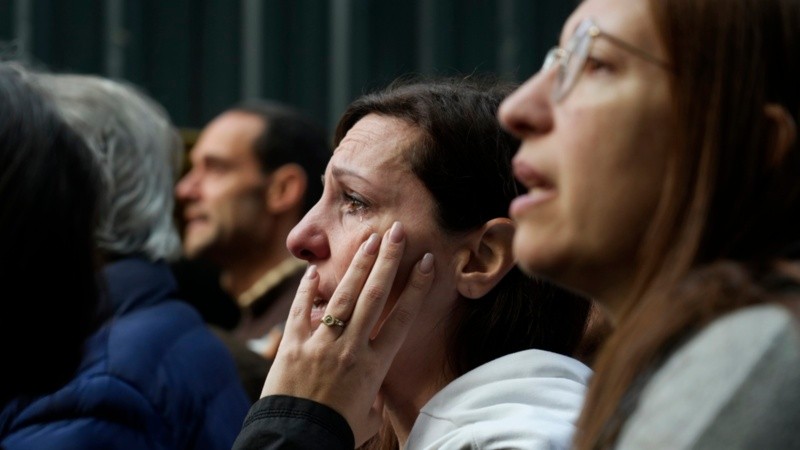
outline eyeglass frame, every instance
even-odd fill
[[[568,43],[566,48],[555,46],[549,50],[541,67],[540,72],[548,70],[559,63],[558,84],[552,95],[553,102],[559,102],[566,98],[577,83],[588,59],[590,50],[595,39],[601,37],[606,38],[611,42],[634,55],[639,57],[666,70],[671,70],[671,66],[667,63],[639,48],[619,38],[601,30],[592,18],[585,18],[579,24],[575,32]],[[578,54],[580,64],[570,73],[569,63],[572,57]],[[580,45],[585,45],[582,53],[576,53]]]

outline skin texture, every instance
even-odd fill
[[[408,433],[421,407],[441,387],[445,370],[446,333],[450,328],[449,316],[459,298],[461,272],[469,260],[472,235],[454,237],[442,231],[435,221],[433,200],[424,185],[412,172],[403,154],[419,132],[401,120],[372,114],[361,119],[349,131],[333,154],[325,175],[325,189],[321,199],[291,232],[287,240],[287,246],[295,256],[316,265],[319,281],[316,295],[317,306],[311,313],[311,327],[318,327],[326,305],[362,243],[368,241],[371,247],[378,244],[379,235],[391,229],[395,220],[402,220],[402,233],[406,236],[405,251],[399,263],[397,277],[391,289],[379,323],[385,318],[395,304],[415,264],[427,252],[432,253],[436,261],[437,282],[422,303],[421,313],[415,321],[386,378],[381,390],[394,425],[401,438]],[[349,316],[335,316],[347,321]],[[386,292],[388,283],[379,290]]]
[[[523,141],[514,161],[515,175],[530,191],[513,202],[509,212],[518,224],[513,249],[522,268],[530,273],[540,273],[600,300],[612,311],[616,308],[611,299],[623,298],[628,291],[637,261],[637,251],[658,204],[670,142],[669,72],[619,47],[607,39],[594,39],[587,64],[569,95],[557,104],[550,97],[556,78],[555,68],[534,75],[502,104],[498,115],[503,126]],[[582,3],[564,25],[560,45],[565,46],[577,25],[583,18],[592,18],[602,30],[637,47],[663,61],[665,57],[645,2],[626,0],[589,0]]]

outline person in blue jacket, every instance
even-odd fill
[[[230,449],[249,405],[230,355],[220,341],[208,330],[198,313],[176,297],[176,284],[166,263],[180,251],[179,239],[172,220],[172,187],[181,162],[181,142],[161,107],[131,86],[95,77],[71,75],[28,74],[31,83],[48,95],[69,125],[85,140],[100,170],[102,192],[94,234],[103,265],[99,275],[101,294],[110,309],[108,320],[88,339],[77,375],[65,385],[49,395],[16,399],[5,407],[2,442],[5,449],[36,448]],[[71,294],[65,291],[63,301],[69,301]]]

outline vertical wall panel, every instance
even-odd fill
[[[290,14],[291,0],[265,0],[262,5],[260,21],[261,25],[261,72],[264,76],[260,81],[260,87],[263,97],[280,101],[288,101],[288,86],[287,65],[292,53],[290,29],[293,27],[288,19]]]
[[[7,1],[0,1],[0,41],[0,46],[3,56],[11,57],[18,52],[24,55],[26,46],[30,44],[31,36],[31,27],[32,25],[30,16],[31,6],[31,0],[11,0]]]
[[[362,23],[355,15],[355,0],[332,0],[329,26],[330,58],[330,77],[328,83],[329,95],[328,116],[330,120],[334,117],[346,106],[351,96],[353,71],[353,62],[359,60],[357,53],[362,47],[359,43],[355,30],[355,24]]]
[[[143,77],[142,81],[152,95],[166,106],[174,121],[181,126],[199,126],[202,122],[199,112],[200,98],[203,94],[200,88],[200,70],[199,63],[202,52],[200,45],[202,33],[200,25],[204,1],[176,0],[144,0],[143,22],[142,27]]]
[[[418,0],[418,9],[419,31],[420,37],[418,44],[418,65],[421,72],[428,74],[432,74],[443,71],[453,71],[456,66],[455,43],[457,34],[455,1],[449,0]]]
[[[123,16],[121,20],[125,37],[122,47],[123,57],[123,77],[134,83],[149,89],[150,85],[147,81],[148,72],[147,65],[147,57],[149,53],[145,47],[151,43],[145,38],[147,28],[145,22],[147,5],[138,0],[123,0]]]
[[[242,0],[241,6],[240,47],[241,63],[240,67],[241,73],[241,97],[246,98],[255,98],[263,96],[262,84],[263,74],[264,32],[264,2],[260,0]]]
[[[356,91],[355,94],[385,86],[402,74],[411,74],[419,72],[417,64],[417,50],[419,46],[419,25],[417,20],[418,14],[417,9],[404,2],[377,2],[373,1],[368,3],[369,9],[365,21],[368,26],[368,36],[360,38],[369,46],[363,62],[367,66],[368,76],[364,81],[362,89]]]
[[[0,39],[5,43],[9,43],[15,38],[15,22],[18,22],[17,15],[17,3],[29,0],[8,0],[6,1],[0,1]]]
[[[103,49],[102,44],[104,31],[103,20],[105,7],[102,0],[85,1],[67,5],[67,2],[51,0],[37,0],[31,6],[30,16],[31,23],[29,27],[31,40],[26,49],[32,61],[53,70],[75,72],[103,73]]]
[[[327,81],[330,74],[328,56],[329,52],[328,29],[329,2],[316,0],[287,0],[287,16],[283,19],[288,21],[285,52],[286,58],[278,63],[285,71],[285,91],[284,100],[313,115],[322,121],[326,116],[328,97]]]
[[[206,0],[204,4],[203,15],[199,24],[201,31],[199,42],[200,51],[198,51],[192,63],[192,70],[197,71],[200,78],[199,115],[200,124],[207,122],[221,111],[240,99],[241,95],[240,85],[241,81],[240,63],[242,59],[240,25],[241,27],[241,2],[228,0]]]
[[[460,1],[457,10],[458,23],[457,28],[457,70],[462,73],[496,73],[498,32],[497,9],[495,1],[477,0]]]

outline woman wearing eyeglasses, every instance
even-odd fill
[[[540,274],[599,300],[617,327],[598,358],[588,397],[579,420],[576,449],[615,448],[798,448],[800,441],[800,327],[794,312],[800,303],[800,267],[797,262],[800,233],[800,151],[796,134],[800,100],[800,4],[795,0],[585,0],[564,25],[559,49],[552,50],[544,67],[505,101],[498,114],[503,125],[523,141],[514,163],[515,175],[529,190],[510,205],[517,227],[513,248],[519,264],[526,272]],[[359,406],[318,389],[286,391],[325,404],[348,418]],[[331,383],[341,383],[366,372],[352,368],[345,370],[321,356],[308,358],[332,374]],[[335,346],[309,345],[304,355],[321,354]],[[415,312],[418,300],[412,295],[402,305]]]
[[[499,116],[502,124],[524,142],[514,160],[515,175],[529,190],[513,202],[510,211],[518,226],[513,247],[521,267],[596,298],[616,324],[616,331],[599,356],[588,396],[578,425],[577,449],[610,448],[800,448],[800,325],[790,310],[800,305],[800,269],[791,245],[800,239],[800,157],[796,127],[800,103],[800,2],[789,0],[589,0],[581,4],[564,26],[559,49],[552,50],[545,67],[503,103]]]

